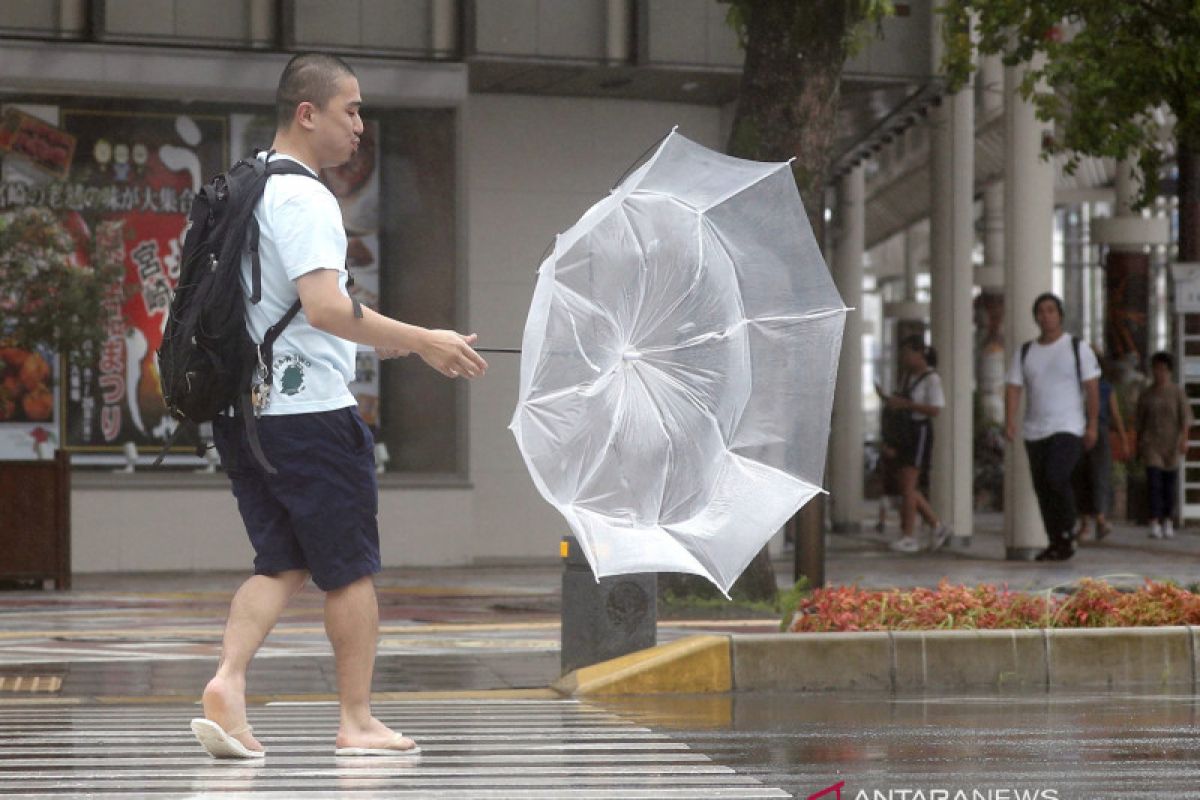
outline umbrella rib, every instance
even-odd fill
[[[643,195],[664,198],[681,206],[695,213],[701,213],[701,209],[688,203],[676,195],[671,193],[648,189],[640,188],[630,193],[630,197],[638,195]]]
[[[630,218],[627,207],[623,203],[617,207],[621,213],[621,219],[626,226],[632,240],[638,251],[640,271],[647,274],[649,270],[646,251]],[[647,281],[643,278],[637,282],[638,294],[638,301],[629,327],[630,341],[634,339],[633,333],[637,330],[637,321],[645,301],[645,294]]]
[[[703,261],[703,240],[700,226],[697,225],[699,243],[697,248],[696,267],[691,273],[691,280],[686,289],[678,293],[667,308],[660,313],[657,319],[653,324],[647,323],[651,330],[655,328],[677,310],[696,288],[700,280],[701,271],[700,266]],[[639,330],[639,324],[642,318],[641,311],[644,306],[644,302],[639,302],[638,312],[631,326],[631,334]],[[632,340],[637,341],[637,336],[631,336]],[[692,208],[683,203],[679,203],[685,207]],[[644,301],[644,283],[642,289]]]
[[[554,288],[574,298],[602,317],[611,325],[614,330],[619,330],[619,324],[608,314],[606,310],[579,292],[564,283],[556,283]],[[590,368],[599,375],[603,373],[602,368],[589,359],[580,338],[574,314],[569,313],[569,308],[567,316],[570,322],[573,337],[580,355]]]
[[[669,476],[674,458],[674,444],[666,427],[662,420],[661,411],[656,420],[667,444],[666,463],[664,467],[664,474]],[[649,384],[639,368],[635,365],[632,371],[648,396],[653,399],[654,395]],[[660,493],[657,502],[657,508],[656,519],[661,519],[663,509],[664,493]],[[679,383],[661,370],[656,370],[664,376],[675,383]]]
[[[783,168],[789,166],[790,162],[776,162],[775,168],[766,172],[752,181],[724,195],[711,203],[702,209],[697,209],[701,213],[705,213],[732,198],[772,176],[776,174]]]
[[[624,409],[621,403],[616,403],[617,409],[613,416],[613,420],[604,442],[603,451],[612,451],[619,462],[619,451],[613,447]],[[603,462],[603,459],[595,459],[593,463],[583,475],[575,482],[579,490],[585,487],[592,478],[599,470]],[[622,395],[625,390],[622,386]]]
[[[771,317],[756,317],[752,319],[741,319],[726,329],[718,331],[710,331],[673,344],[663,344],[658,347],[643,348],[641,353],[670,353],[717,339],[726,338],[747,325],[756,325],[762,323],[803,323],[832,317],[836,314],[843,314],[853,309],[849,308],[822,308],[820,311],[802,314],[776,314]]]
[[[731,326],[719,331],[711,331],[674,344],[642,349],[643,354],[667,352],[671,352],[699,345],[711,340],[725,338],[732,335],[741,328],[751,324],[770,323],[797,323],[821,320],[839,314],[849,312],[849,307],[840,309],[825,309],[815,312],[798,315],[782,315],[762,316],[751,319],[743,319]]]

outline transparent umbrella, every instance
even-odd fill
[[[597,576],[672,570],[705,576],[725,593],[768,539],[820,489],[845,311],[813,236],[788,164],[746,161],[715,153],[672,131],[650,158],[558,238],[541,267],[523,337],[518,404],[510,427],[539,492],[563,514]]]

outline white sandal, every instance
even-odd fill
[[[226,732],[219,724],[205,718],[196,718],[191,721],[190,726],[192,731],[206,751],[214,758],[237,759],[260,759],[265,757],[265,751],[251,750],[234,737],[252,731],[251,725],[247,724],[235,730]]]

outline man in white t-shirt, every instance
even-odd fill
[[[316,177],[321,169],[345,164],[355,152],[363,129],[359,85],[349,65],[330,55],[304,54],[289,61],[277,88],[277,128],[270,158],[293,160],[312,174],[272,176],[254,212],[260,228],[261,300],[254,304],[250,256],[243,261],[247,329],[257,343],[298,298],[302,309],[275,341],[267,375],[256,390],[258,442],[278,474],[266,474],[253,454],[241,419],[217,418],[213,433],[255,553],[255,575],[241,586],[232,602],[217,672],[202,692],[204,718],[193,720],[191,729],[213,757],[258,758],[265,752],[246,722],[245,687],[248,664],[293,595],[310,579],[325,593],[325,626],[335,654],[340,720],[333,751],[340,756],[409,755],[419,752],[416,743],[371,716],[370,691],[378,632],[378,606],[372,577],[380,568],[373,439],[347,386],[354,376],[356,343],[372,346],[385,358],[414,353],[448,378],[481,376],[488,365],[471,347],[477,337],[405,324],[353,303],[347,291],[346,237],[337,200]]]
[[[1015,443],[1020,426],[1029,458],[1033,482],[1049,543],[1048,547],[1035,557],[1042,561],[1068,560],[1074,553],[1072,538],[1076,520],[1076,509],[1071,480],[1072,473],[1082,453],[1095,445],[1098,433],[1099,387],[1100,368],[1092,349],[1064,332],[1062,302],[1055,294],[1045,293],[1037,298],[1032,309],[1041,332],[1040,338],[1024,344],[1013,356],[1006,386],[1006,438]],[[1018,408],[1023,391],[1027,397],[1023,424],[1018,425]]]

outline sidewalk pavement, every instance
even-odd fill
[[[1073,558],[1063,562],[1005,561],[1002,514],[987,513],[975,515],[975,530],[968,546],[957,537],[938,553],[907,554],[890,551],[886,545],[900,536],[894,513],[888,527],[882,534],[874,532],[875,519],[864,521],[862,533],[827,535],[826,581],[829,586],[855,584],[867,588],[934,586],[941,580],[970,585],[982,583],[1005,584],[1012,590],[1041,590],[1066,587],[1085,577],[1103,578],[1116,585],[1137,586],[1147,579],[1170,580],[1189,587],[1200,582],[1200,527],[1182,528],[1172,540],[1150,540],[1145,527],[1116,521],[1112,533],[1101,542],[1082,542]],[[776,565],[781,584],[791,585],[791,563]],[[921,543],[928,545],[928,532],[921,533]]]
[[[214,667],[230,596],[246,575],[239,573],[156,573],[148,574],[77,574],[72,591],[0,591],[0,697],[30,696],[31,685],[60,697],[193,699]],[[390,569],[378,576],[382,631],[374,690],[381,692],[544,689],[559,677],[560,563]],[[1007,584],[1012,589],[1041,590],[1068,586],[1084,577],[1102,577],[1127,586],[1151,577],[1191,585],[1200,580],[1200,531],[1185,528],[1171,541],[1150,540],[1142,529],[1120,524],[1104,542],[1084,544],[1076,557],[1064,563],[1005,562],[1000,515],[980,515],[969,547],[957,541],[939,553],[899,554],[886,548],[896,530],[827,537],[827,583],[880,587],[934,586],[940,581]],[[332,697],[335,689],[331,655],[323,630],[321,594],[311,587],[296,598],[263,648],[250,675],[249,694],[263,699]],[[778,630],[775,618],[659,620],[658,641],[663,644],[697,632],[766,633]],[[792,584],[790,553],[774,563],[781,587]]]

